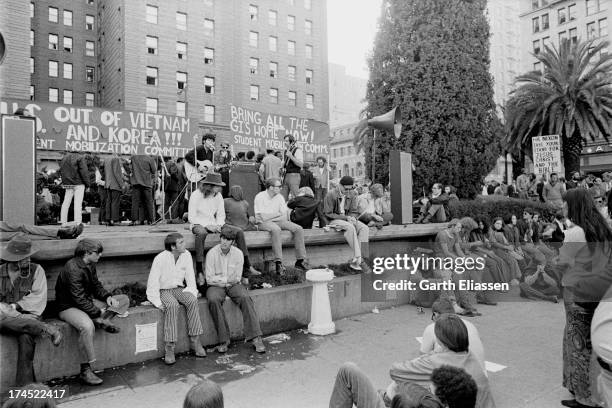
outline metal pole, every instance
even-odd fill
[[[372,184],[376,183],[375,182],[375,164],[376,144],[376,137],[377,133],[376,129],[373,129],[373,136],[372,155]]]

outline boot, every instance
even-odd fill
[[[83,232],[84,226],[81,222],[80,224],[72,226],[63,227],[58,230],[57,234],[58,238],[63,239],[74,239],[76,238]]]
[[[191,350],[195,353],[196,357],[206,357],[207,355],[201,343],[199,336],[190,336],[190,346]]]
[[[286,273],[286,269],[284,265],[280,261],[276,261],[275,264],[276,270],[276,274],[280,276],[284,276]]]
[[[174,364],[176,362],[174,353],[175,343],[173,342],[166,342],[165,345],[165,355],[164,360],[165,364],[170,365]]]
[[[79,376],[79,380],[83,383],[89,385],[99,385],[103,383],[103,381],[101,378],[94,374],[89,364],[82,366],[81,372]]]
[[[63,335],[61,330],[57,327],[53,325],[47,324],[45,324],[45,328],[46,334],[50,337],[53,344],[56,347],[60,345],[63,339]]]

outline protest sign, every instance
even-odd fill
[[[561,144],[559,135],[545,135],[532,138],[532,144],[534,168],[534,173],[537,175],[549,175],[552,173],[562,173],[561,152]]]

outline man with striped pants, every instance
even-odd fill
[[[197,295],[197,290],[192,258],[190,252],[185,250],[184,237],[178,233],[171,233],[165,239],[164,244],[166,250],[157,255],[154,259],[147,284],[147,298],[154,306],[164,311],[164,319],[165,363],[170,365],[175,363],[174,350],[178,335],[177,330],[177,324],[179,304],[184,305],[187,313],[187,325],[191,348],[195,353],[196,357],[206,357],[206,353],[198,337],[203,333],[203,329],[199,314]]]

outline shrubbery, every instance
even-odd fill
[[[541,219],[552,220],[557,210],[551,206],[543,203],[501,196],[480,196],[473,200],[462,200],[449,202],[449,210],[453,218],[469,217],[484,216],[491,220],[497,217],[505,217],[514,214],[520,219],[522,218],[522,213],[525,208],[531,208],[541,214]]]

